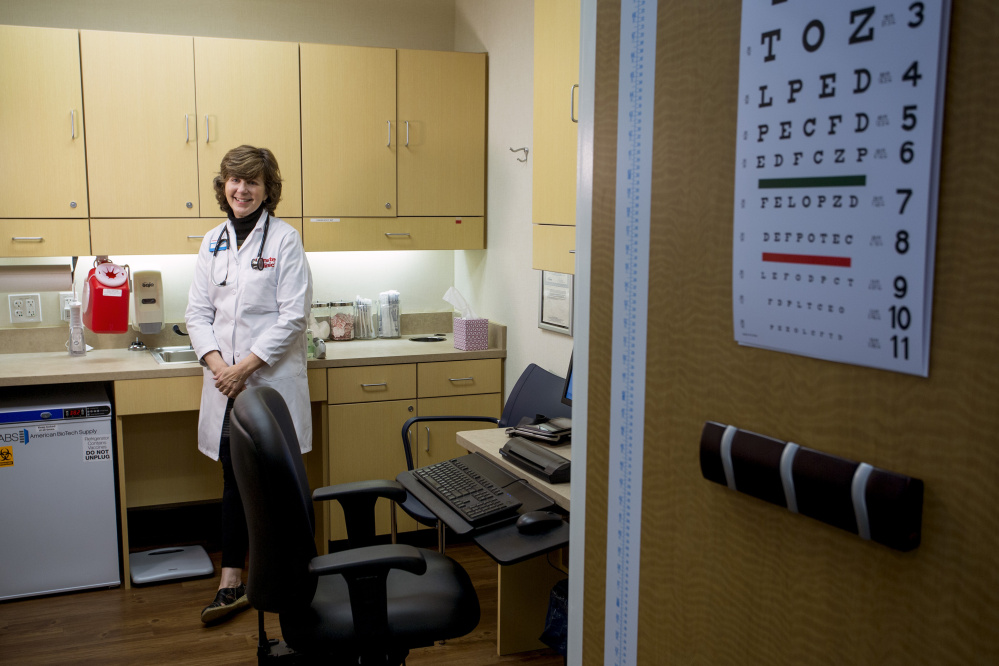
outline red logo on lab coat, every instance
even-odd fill
[[[276,264],[276,258],[272,257],[270,258],[263,258],[263,268],[274,268]]]

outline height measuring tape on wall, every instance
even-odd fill
[[[623,0],[621,5],[615,229],[613,330],[612,334],[610,428],[605,623],[605,664],[627,665],[637,663],[637,623],[639,580],[647,329],[648,284],[657,3],[653,0]]]

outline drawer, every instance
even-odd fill
[[[330,404],[339,404],[406,399],[416,398],[416,364],[400,364],[338,368],[328,369],[328,400]]]
[[[0,257],[51,257],[65,255],[78,256],[90,253],[90,231],[88,221],[84,219],[73,220],[67,219],[10,219],[0,221]]]
[[[114,382],[115,406],[117,416],[199,410],[204,375],[199,374],[194,376],[190,376],[150,379],[120,380]]]
[[[367,251],[485,249],[484,217],[407,217],[402,218],[332,218],[322,221],[318,218],[307,218],[303,224],[305,251]]]
[[[321,369],[308,369],[307,373],[309,388],[310,402],[327,402],[327,374],[325,370]]]
[[[418,369],[418,397],[452,396],[500,392],[502,388],[502,370],[501,359],[472,360],[426,363],[420,363]]]

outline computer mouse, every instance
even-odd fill
[[[556,512],[539,510],[524,513],[518,519],[516,523],[517,528],[520,533],[533,535],[547,532],[556,528],[563,522],[562,516]]]

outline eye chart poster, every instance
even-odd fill
[[[740,344],[922,376],[928,373],[939,162],[949,10],[948,0],[829,1],[821,0],[743,0],[742,17],[733,249],[733,312],[735,340]]]

